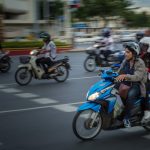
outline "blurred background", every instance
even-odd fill
[[[144,30],[150,26],[150,0],[87,0],[0,0],[0,37],[1,41],[16,41],[39,40],[39,35],[43,32],[47,32],[51,34],[54,39],[58,39],[72,44],[75,42],[93,41],[100,38],[100,30],[105,27],[110,27],[113,32],[113,36],[116,41],[132,39],[136,38],[135,37],[135,33],[138,31]]]

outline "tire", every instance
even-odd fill
[[[6,61],[2,62],[4,65],[4,67],[1,67],[0,70],[2,73],[5,73],[9,71],[11,67],[11,65],[9,61]]]
[[[144,125],[143,128],[149,132],[150,132],[150,121],[148,125]]]
[[[32,78],[32,74],[31,71],[30,71],[25,67],[21,68],[20,68],[16,71],[15,75],[15,79],[18,84],[22,86],[24,86],[30,83]],[[24,79],[27,77],[27,80]]]
[[[69,70],[63,65],[61,65],[57,67],[56,70],[58,74],[59,75],[57,75],[53,78],[58,82],[62,82],[66,81],[69,75]]]
[[[95,113],[93,110],[89,109],[87,110],[81,111],[76,114],[73,120],[72,126],[74,134],[80,139],[83,140],[91,140],[99,134],[101,130],[102,126],[102,119],[101,114],[98,114],[97,118],[93,124],[92,128],[91,126],[90,128],[91,122],[94,120],[90,117]],[[85,133],[84,135],[84,131],[85,129]],[[78,126],[79,124],[79,128]]]
[[[91,72],[95,71],[96,67],[96,65],[95,58],[91,57],[87,57],[84,62],[84,67],[86,71]]]

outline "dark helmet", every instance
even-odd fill
[[[102,29],[102,36],[107,37],[109,37],[111,34],[111,30],[109,28],[106,28]]]
[[[127,49],[132,52],[135,56],[138,56],[140,53],[140,49],[139,45],[135,42],[127,42],[124,46],[125,48],[129,48]]]
[[[144,36],[144,32],[140,31],[141,32],[137,32],[136,35],[136,40],[139,42]]]
[[[46,33],[42,33],[40,37],[42,38],[44,42],[46,42],[51,40],[51,38],[50,34]]]

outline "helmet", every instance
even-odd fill
[[[139,45],[135,42],[129,42],[125,44],[125,48],[127,48],[132,52],[136,54],[134,55],[139,55],[140,53],[140,49]]]
[[[111,34],[111,30],[109,28],[106,28],[102,29],[102,36],[107,37],[109,37]]]
[[[42,33],[40,37],[44,39],[43,40],[44,42],[52,40],[51,39],[51,38],[50,34],[46,33]]]
[[[143,47],[146,46],[147,47],[146,51],[149,52],[150,52],[150,37],[145,37],[141,39],[139,44],[142,51],[143,49]]]
[[[141,32],[137,32],[136,35],[136,40],[139,42],[144,36],[144,32],[140,31]]]

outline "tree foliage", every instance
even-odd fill
[[[119,16],[123,14],[123,12],[127,11],[127,7],[129,7],[132,3],[128,0],[82,0],[82,4],[80,8],[75,12],[75,17],[79,18],[80,19],[84,19],[90,17],[99,16],[103,18],[104,19],[106,19],[106,17],[113,16]]]

